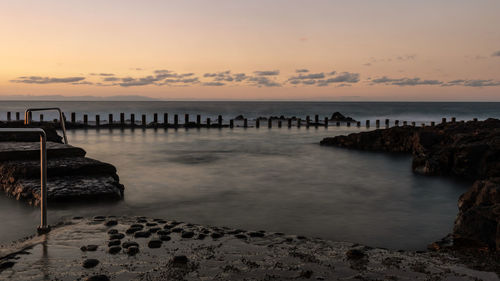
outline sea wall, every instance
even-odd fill
[[[409,153],[413,154],[412,167],[414,172],[426,175],[444,175],[457,177],[474,182],[471,188],[459,198],[459,212],[455,221],[454,234],[455,245],[472,245],[500,250],[500,119],[488,119],[484,121],[456,122],[445,123],[436,126],[418,127],[408,126],[396,127],[322,139],[321,145],[333,146],[365,150],[404,153]]]

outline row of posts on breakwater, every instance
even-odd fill
[[[97,128],[101,127],[110,128],[134,128],[136,127],[149,128],[220,128],[227,127],[232,128],[237,127],[241,127],[245,128],[252,127],[258,128],[264,126],[271,128],[276,125],[280,128],[285,125],[289,128],[294,127],[327,127],[331,125],[339,126],[344,125],[348,127],[353,126],[362,127],[361,121],[348,120],[333,120],[326,117],[321,120],[318,114],[315,115],[313,120],[307,115],[305,120],[295,117],[287,118],[283,116],[279,117],[260,117],[250,121],[254,123],[249,125],[248,119],[242,117],[229,120],[229,124],[224,124],[221,114],[214,120],[208,117],[203,123],[200,115],[196,115],[196,120],[191,121],[189,114],[184,114],[184,122],[180,122],[178,114],[174,114],[173,122],[169,122],[169,117],[168,113],[163,113],[163,122],[159,122],[158,114],[154,112],[152,122],[148,122],[146,114],[142,114],[141,120],[136,120],[135,114],[130,114],[130,119],[125,119],[125,113],[119,113],[119,120],[115,120],[113,114],[108,114],[108,119],[102,122],[99,114],[95,114],[95,121],[89,121],[88,114],[83,114],[83,120],[77,120],[75,111],[70,114],[70,123],[66,119],[66,115],[63,114],[67,128]],[[394,120],[392,126],[417,126],[417,122]],[[12,112],[7,112],[7,116],[6,120],[9,122],[22,121],[20,112],[15,112],[15,120],[12,116]],[[437,124],[433,121],[427,124],[423,123],[418,124],[421,126],[434,126]],[[384,122],[385,127],[391,127],[390,119],[385,119]],[[376,128],[381,127],[381,120],[377,119],[374,124]],[[371,120],[366,120],[364,124],[367,128],[371,127]],[[44,114],[39,114],[39,122],[44,122]],[[457,122],[456,118],[452,116],[451,121],[453,123]],[[447,123],[447,119],[443,117],[441,123]],[[474,117],[473,121],[479,120]],[[458,122],[464,122],[463,120]]]

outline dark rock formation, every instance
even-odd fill
[[[76,201],[117,200],[123,197],[123,186],[119,182],[119,178],[113,165],[85,157],[86,152],[80,148],[56,142],[47,141],[47,201],[52,202],[57,201],[61,202]],[[0,141],[0,188],[4,190],[6,194],[17,199],[26,201],[32,205],[38,205],[40,201],[40,149],[39,138],[31,141],[23,138],[26,142]],[[19,139],[16,134],[4,139],[13,140]]]
[[[350,122],[354,122],[357,121],[350,117],[346,116],[345,116],[339,112],[334,112],[336,113],[333,113],[330,119],[330,121]]]
[[[0,121],[0,128],[40,128],[44,129],[47,137],[47,141],[62,143],[62,137],[57,134],[56,127],[52,124],[49,123],[37,124],[24,125],[23,121],[3,122]],[[0,142],[12,141],[17,142],[39,142],[40,136],[36,133],[25,133],[21,134],[13,133],[2,133],[0,136]]]
[[[459,213],[455,222],[454,235],[454,241],[456,245],[467,245],[484,246],[493,249],[500,250],[500,120],[494,119],[489,119],[481,122],[473,121],[462,123],[447,123],[432,127],[396,127],[323,139],[320,144],[342,147],[376,151],[399,152],[412,153],[413,157],[412,167],[414,172],[426,175],[450,175],[468,180],[475,181],[471,189],[461,196],[459,203]]]

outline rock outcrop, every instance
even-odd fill
[[[450,123],[442,124],[432,127],[414,127],[410,126],[389,128],[323,139],[320,144],[365,150],[395,152],[400,153],[413,153],[412,167],[414,172],[426,175],[447,175],[462,178],[474,182],[471,189],[461,196],[459,203],[459,213],[455,222],[454,234],[457,244],[482,245],[493,249],[500,250],[500,126],[500,120],[490,119],[483,121],[472,121],[464,123]]]
[[[119,178],[113,165],[85,157],[86,152],[81,148],[56,142],[47,141],[47,201],[52,202],[60,202],[94,200],[118,200],[122,198],[124,187],[119,182]],[[9,136],[4,136],[3,140],[11,140],[9,141],[0,141],[0,188],[4,190],[7,195],[27,202],[32,205],[38,205],[40,201],[40,145],[37,139],[32,139],[13,134]],[[23,139],[23,142],[12,141]]]

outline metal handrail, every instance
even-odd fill
[[[64,115],[60,108],[54,107],[52,108],[28,108],[25,112],[25,125],[29,125],[30,124],[32,120],[31,112],[36,111],[42,111],[55,110],[59,112],[60,118],[60,122],[63,133],[64,143],[67,144],[68,144],[65,125]]]
[[[47,185],[47,159],[46,138],[46,134],[44,130],[40,128],[0,128],[0,133],[38,133],[40,136],[40,150],[41,172],[41,191],[40,189],[41,197],[41,201],[40,205],[41,209],[41,223],[38,229],[38,233],[46,233],[50,231],[47,221]]]

